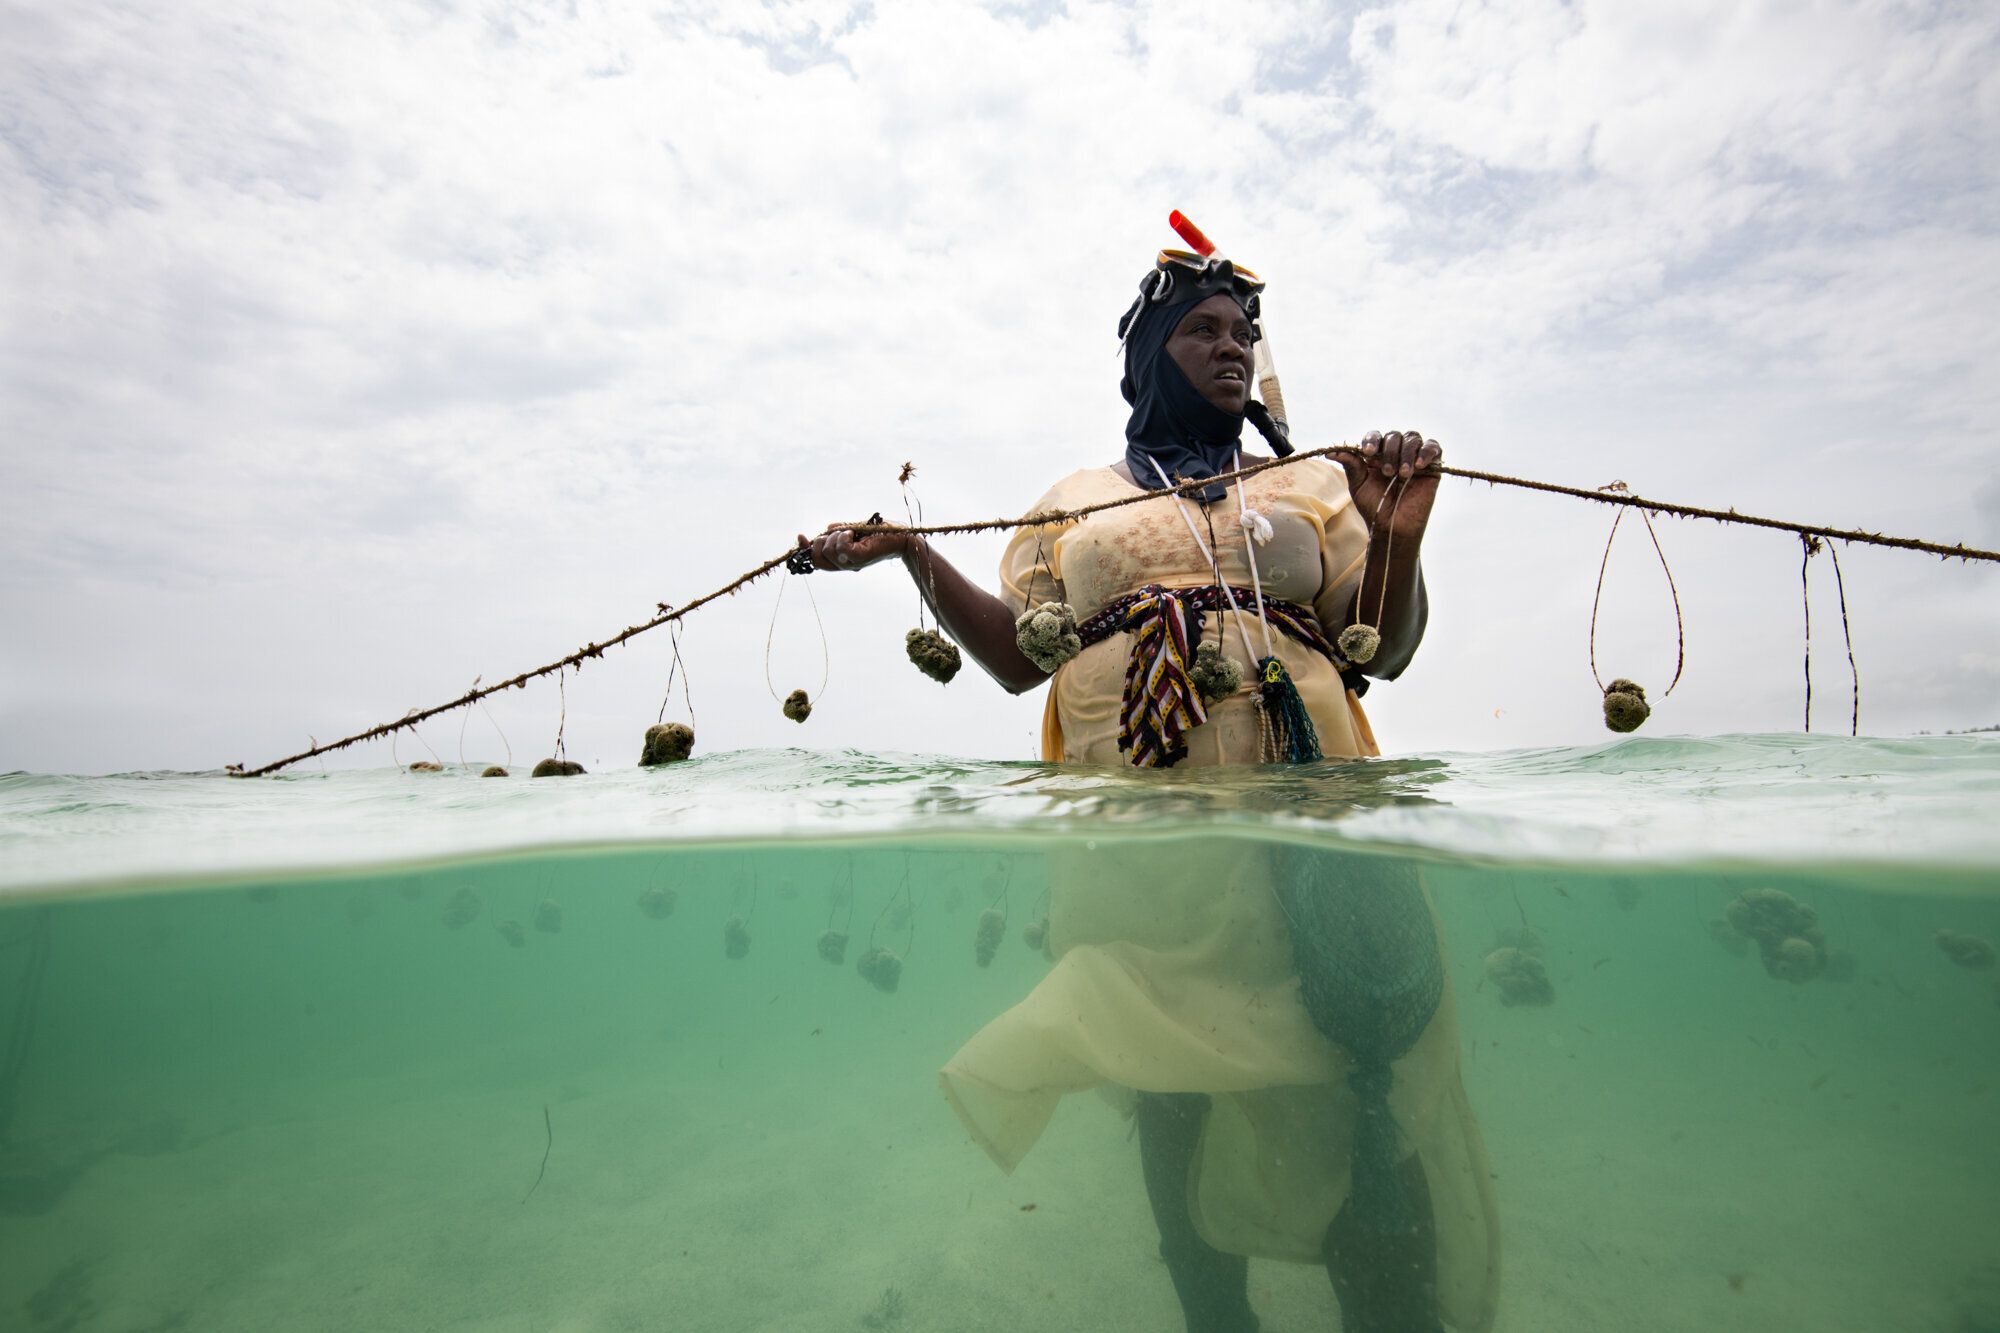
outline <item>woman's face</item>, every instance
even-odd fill
[[[1166,343],[1166,350],[1194,388],[1219,409],[1235,414],[1243,414],[1249,398],[1252,357],[1252,327],[1241,306],[1228,294],[1217,294],[1199,303],[1186,314]]]

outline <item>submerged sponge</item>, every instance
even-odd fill
[[[481,776],[489,778],[496,777],[506,777],[510,775],[505,767],[498,765],[490,765],[482,771]]]
[[[1509,1007],[1518,1005],[1545,1006],[1554,1002],[1555,994],[1542,961],[1534,955],[1518,948],[1504,947],[1487,954],[1485,961],[1486,976],[1498,987],[1502,1004]]]
[[[1022,937],[1023,941],[1032,951],[1048,953],[1049,920],[1046,915],[1030,922],[1023,928]]]
[[[441,917],[442,922],[448,929],[459,929],[477,918],[482,908],[482,899],[467,886],[458,890],[447,903]]]
[[[817,951],[820,958],[829,963],[837,965],[843,963],[849,936],[846,932],[828,929],[819,936],[817,944]]]
[[[690,756],[695,738],[691,727],[680,723],[652,725],[645,731],[639,766],[649,767],[686,760]]]
[[[530,776],[537,778],[551,776],[571,776],[585,774],[585,769],[581,764],[573,761],[551,758],[546,758],[536,764]]]
[[[959,648],[934,630],[912,629],[906,634],[906,650],[910,660],[925,674],[941,683],[947,683],[955,677],[962,665],[962,658]]]
[[[996,908],[988,908],[981,913],[975,932],[975,956],[977,965],[983,968],[990,964],[1004,936],[1005,928],[1005,916]]]
[[[1775,979],[1801,983],[1819,976],[1826,969],[1827,955],[1823,930],[1817,925],[1816,911],[1779,889],[1753,889],[1744,891],[1728,905],[1725,914],[1731,927],[1757,943],[1766,973]]]
[[[1826,956],[1821,948],[1804,938],[1795,936],[1784,939],[1765,955],[1767,972],[1774,978],[1799,983],[1813,979],[1826,968]]]
[[[1022,613],[1016,620],[1017,644],[1024,655],[1041,670],[1051,673],[1080,654],[1083,647],[1073,609],[1068,603],[1043,602]]]
[[[1199,644],[1189,676],[1203,701],[1210,704],[1235,694],[1242,684],[1243,676],[1241,668],[1224,654],[1220,643],[1211,640]]]
[[[537,907],[534,918],[534,924],[537,930],[547,933],[560,933],[563,923],[563,908],[553,900],[545,899]]]
[[[638,904],[643,914],[652,919],[663,919],[672,915],[677,904],[677,893],[673,889],[655,886],[644,890],[638,897]]]
[[[1540,957],[1547,951],[1542,936],[1524,923],[1518,926],[1502,926],[1495,930],[1493,950],[1509,947]]]
[[[1816,912],[1784,891],[1775,889],[1750,889],[1742,892],[1726,908],[1726,918],[1737,931],[1754,940],[1775,942],[1787,937],[1800,935],[1816,926]]]
[[[1615,680],[1605,687],[1603,707],[1606,726],[1613,732],[1628,733],[1635,730],[1646,721],[1651,713],[1643,689],[1634,682],[1621,678]]]
[[[857,959],[857,971],[879,990],[885,993],[894,993],[898,988],[903,964],[901,957],[889,950],[878,947],[870,947]]]
[[[745,919],[739,915],[731,915],[726,921],[724,931],[725,954],[728,959],[739,960],[745,957],[749,950],[751,939]]]
[[[1942,928],[1933,934],[1936,944],[1953,963],[1968,969],[1978,971],[1992,970],[1996,959],[1994,946],[1984,939]]]
[[[497,922],[497,930],[510,946],[517,948],[525,947],[527,940],[525,931],[518,921],[508,919]]]
[[[1380,632],[1367,624],[1355,623],[1340,632],[1336,646],[1349,662],[1358,665],[1367,663],[1373,659],[1380,647]]]
[[[782,707],[783,715],[794,722],[803,723],[811,714],[812,706],[807,693],[802,689],[795,689],[784,699]]]
[[[1734,956],[1741,957],[1747,954],[1749,947],[1749,940],[1728,921],[1722,918],[1713,918],[1708,923],[1708,932],[1712,940]]]

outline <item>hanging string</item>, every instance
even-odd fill
[[[1044,600],[1060,600],[1063,595],[1063,591],[1044,550],[1044,538],[1045,528],[1037,524],[1033,530],[1035,535],[1036,549],[1036,570],[1047,578],[1052,597]],[[1034,596],[1034,576],[1031,575],[1027,601],[1031,608],[1035,605]]]
[[[1224,582],[1219,563],[1220,543],[1215,530],[1211,510],[1205,505],[1201,511],[1208,533],[1209,547],[1203,550],[1217,581],[1215,586],[1229,601],[1232,608],[1236,607],[1234,596]],[[1266,656],[1273,654],[1268,623],[1264,622],[1263,632],[1266,643]],[[1260,621],[1262,621],[1261,586],[1256,585]],[[1246,631],[1243,636],[1246,653],[1251,651]],[[1253,584],[1256,584],[1254,558],[1252,565]],[[1213,557],[1208,557],[1209,549],[1215,553]],[[1246,536],[1246,551],[1249,544]]]
[[[904,945],[898,956],[906,962],[913,950],[916,926],[915,901],[907,877],[908,873],[906,865],[904,882],[885,903],[872,924],[868,944],[871,950],[876,948],[879,929],[890,911],[900,900],[907,900],[909,911],[907,921],[908,931]]]
[[[1247,658],[1255,663],[1258,658],[1243,622],[1242,609],[1236,599],[1235,592],[1227,584],[1215,555],[1209,546],[1205,544],[1195,527],[1178,492],[1156,459],[1149,455],[1148,459],[1168,491],[1193,540],[1214,574],[1218,588],[1222,591],[1230,606],[1237,614],[1234,618]],[[1261,605],[1258,612],[1261,618],[1262,610]]]
[[[909,485],[916,469],[913,463],[906,461],[900,467],[898,482],[908,521],[906,530],[914,531],[922,527],[923,510],[921,500],[915,497]],[[927,630],[926,609],[936,599],[935,574],[927,557],[922,561],[923,576],[918,588],[919,600],[919,630]]]
[[[1837,548],[1829,543],[1826,549],[1832,561],[1835,573],[1837,594],[1848,663],[1850,667],[1852,700],[1850,735],[1858,738],[1859,684],[1844,589],[1844,585]]]
[[[407,711],[403,718],[410,724],[410,729],[425,749],[431,753],[439,768],[442,769],[442,759],[414,725],[420,709],[413,707]],[[398,754],[395,738],[392,733],[392,763],[400,769],[404,768]],[[320,747],[315,746],[315,750],[319,751]]]
[[[1256,554],[1256,533],[1252,530],[1250,513],[1246,500],[1247,484],[1240,481],[1235,487],[1239,508],[1239,525],[1244,533],[1245,551],[1252,577],[1252,588],[1257,604],[1261,629],[1267,657],[1276,656],[1275,644],[1268,618],[1264,613],[1264,603],[1260,572]],[[1235,459],[1240,470],[1243,465],[1243,457],[1239,449]],[[1210,531],[1212,541],[1214,536],[1211,522]]]
[[[797,547],[790,547],[712,591],[675,607],[660,602],[655,616],[577,649],[561,658],[437,705],[251,769],[237,762],[223,766],[230,776],[264,776],[310,758],[386,736],[454,709],[466,707],[502,690],[525,687],[528,682],[583,663],[650,630],[679,621],[695,611],[733,593],[796,559]],[[1625,491],[1594,490],[1439,464],[1432,469],[1437,475],[1581,499],[1625,509],[1808,534],[1824,539],[1921,552],[1948,559],[2000,563],[2000,551],[1789,521],[1650,499]],[[847,525],[859,537],[892,530],[914,536],[977,533],[1075,521],[1097,513],[1158,498],[1149,491],[1077,507],[973,522],[907,527],[883,524],[876,515],[867,523]],[[1214,478],[1180,483],[1169,488],[1177,496],[1219,482],[1227,483],[1308,460],[1362,455],[1354,445],[1342,443],[1260,462]]]
[[[1850,736],[1858,736],[1859,685],[1841,569],[1836,548],[1809,534],[1801,534],[1802,554],[1801,574],[1804,629],[1804,653],[1805,701],[1804,730],[1810,734],[1812,684],[1810,663],[1811,647],[1811,624],[1808,568],[1810,559],[1825,549],[1832,559],[1836,578],[1836,587],[1851,682],[1851,699]]]
[[[476,705],[485,716],[503,743],[503,747],[506,756],[505,765],[512,768],[511,745],[496,720],[486,706],[483,698],[475,700]],[[467,725],[470,717],[469,709],[462,718],[458,747],[458,757],[461,768],[469,767],[465,759],[464,746]],[[481,677],[476,676],[469,688],[471,692],[477,692],[481,683]]]
[[[552,755],[557,761],[566,761],[565,739],[566,719],[566,689],[564,673],[559,670],[557,677],[559,692],[559,723]]]
[[[683,628],[678,621],[669,626],[671,661],[669,675],[656,723],[663,723],[665,712],[670,702],[675,681],[678,674],[691,727],[696,723],[687,673],[680,651],[680,636]],[[767,657],[766,670],[768,687],[769,677],[767,640]]]
[[[1390,509],[1377,606],[1372,626],[1379,632],[1382,627],[1386,609],[1386,600],[1393,568],[1393,550],[1396,531],[1395,524],[1400,511],[1400,503],[1407,493],[1408,484],[1406,479],[1399,477],[1393,480],[1384,498],[1392,491],[1395,497]],[[1376,520],[1379,524],[1379,503]]]
[[[771,675],[771,659],[775,630],[786,587],[793,576],[788,569],[781,580],[768,627],[764,665],[767,687],[773,699],[782,702],[783,698],[777,691]],[[805,591],[818,629],[822,654],[822,676],[818,689],[813,692],[811,702],[815,705],[820,703],[830,677],[830,651],[824,626],[810,582],[806,582]]]
[[[1650,514],[1641,510],[1655,552],[1668,583],[1676,620],[1677,640],[1677,660],[1673,679],[1659,698],[1664,699],[1670,695],[1683,674],[1685,659],[1685,642],[1684,623],[1675,580],[1653,527]],[[1589,636],[1589,659],[1593,677],[1601,691],[1606,688],[1598,669],[1595,654],[1595,635],[1609,555],[1620,523],[1625,515],[1622,510],[1615,518],[1602,555],[1592,607]],[[1613,482],[1606,487],[1607,491],[1624,491],[1623,482]]]

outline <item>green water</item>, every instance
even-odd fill
[[[1939,929],[2000,940],[2000,851],[1980,814],[2000,788],[2000,744],[1735,738],[1189,779],[854,756],[726,755],[665,771],[530,782],[376,772],[244,784],[204,775],[0,780],[0,1328],[33,1330],[506,1329],[1179,1329],[1126,1122],[1094,1097],[1072,1097],[1022,1168],[1003,1177],[967,1139],[936,1088],[936,1068],[1047,970],[1020,930],[1043,911],[1050,851],[1084,849],[1107,878],[1162,849],[1291,847],[1414,864],[1435,901],[1460,1005],[1464,1077],[1497,1173],[1504,1243],[1500,1329],[1901,1329],[1975,1333],[2000,1327],[2000,973],[1956,965],[1935,943]],[[1809,904],[1852,977],[1778,981],[1716,921],[1740,892],[1767,887]],[[1256,1261],[1251,1298],[1272,1333],[1339,1326],[1323,1270]],[[1504,1006],[1483,960],[1524,924],[1538,936],[1555,999],[1548,1007]],[[854,968],[870,936],[906,957],[896,991],[877,991]],[[989,967],[974,963],[974,922],[993,902],[1009,912],[1008,936]],[[852,936],[839,966],[815,952],[829,922]],[[744,957],[725,956],[732,915],[751,937]]]

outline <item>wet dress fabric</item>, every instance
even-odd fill
[[[1007,1172],[1031,1150],[1064,1094],[1095,1089],[1210,1093],[1212,1106],[1190,1174],[1190,1212],[1199,1235],[1220,1250],[1259,1257],[1319,1264],[1322,1238],[1348,1192],[1354,1106],[1344,1053],[1314,1028],[1303,1007],[1267,845],[1223,835],[1120,848],[1113,863],[1082,847],[1050,853],[1050,945],[1056,962],[1030,994],[971,1038],[941,1071],[941,1086],[971,1137]],[[1439,1247],[1440,1302],[1449,1328],[1470,1331],[1490,1326],[1497,1291],[1498,1239],[1491,1177],[1460,1076],[1455,1001],[1448,983],[1434,1018],[1396,1069],[1390,1101],[1404,1146],[1419,1153],[1431,1190]],[[1194,587],[1216,580],[1169,495],[1074,520],[1018,530],[1002,558],[1002,597],[1018,612],[1041,601],[1068,601],[1080,620],[1141,586]],[[1348,623],[1368,536],[1338,465],[1309,459],[1244,480],[1247,505],[1271,521],[1272,537],[1256,551],[1265,593],[1313,610],[1329,637]],[[1044,758],[1100,765],[1127,764],[1117,742],[1130,635],[1121,633],[1091,646],[1055,672],[1044,722]],[[1293,676],[1329,759],[1378,754],[1364,712],[1325,657],[1274,631],[1268,645],[1254,615],[1210,614],[1205,631],[1254,681],[1253,660],[1275,650]],[[1259,762],[1262,738],[1247,686],[1186,735],[1188,755],[1159,781],[1199,781],[1202,766]],[[1252,582],[1234,484],[1219,504],[1186,506],[1202,539],[1218,551],[1225,582],[1247,588]],[[1067,477],[1029,510],[1030,515],[1130,496],[1138,489],[1111,468],[1092,468]]]

